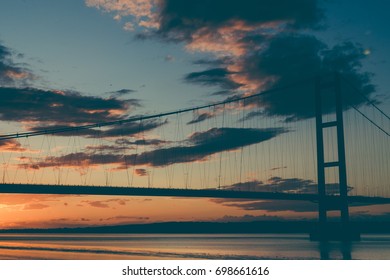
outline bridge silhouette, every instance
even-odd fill
[[[349,224],[349,204],[390,204],[390,144],[390,120],[388,115],[378,107],[376,100],[371,100],[345,76],[335,73],[304,80],[251,95],[233,97],[220,102],[170,112],[121,118],[113,121],[90,123],[80,126],[51,126],[30,131],[0,135],[0,147],[9,147],[2,150],[2,182],[0,186],[0,193],[61,194],[195,197],[240,199],[303,200],[318,203],[319,221],[322,228],[326,225],[329,211],[340,210],[341,224]],[[307,92],[304,99],[296,98],[296,92]]]

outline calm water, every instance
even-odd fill
[[[330,242],[326,244],[320,244],[316,242],[310,242],[307,235],[289,234],[220,234],[216,235],[204,234],[115,234],[0,234],[0,259],[319,259],[326,254],[332,259],[341,259],[349,255],[354,259],[390,259],[390,235],[365,235],[360,242],[354,242],[350,244],[344,244],[340,242]]]

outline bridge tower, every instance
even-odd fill
[[[317,173],[319,201],[318,202],[319,226],[317,230],[310,235],[313,240],[327,240],[331,239],[344,240],[360,239],[359,234],[352,232],[349,222],[348,191],[345,153],[344,132],[341,83],[340,74],[336,72],[329,77],[324,78],[319,76],[316,80],[315,87],[316,132],[317,150]],[[329,196],[326,189],[326,168],[338,168],[338,174],[339,198],[336,203],[330,203]],[[325,161],[324,152],[324,129],[336,129],[337,159],[333,161]],[[333,105],[335,109],[335,119],[331,121],[323,121],[323,105],[325,101]],[[340,225],[336,227],[330,227],[328,222],[327,211],[336,209],[340,211]]]

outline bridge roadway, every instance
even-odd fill
[[[285,193],[277,192],[260,192],[233,190],[205,189],[187,189],[165,188],[122,187],[94,186],[60,185],[28,184],[0,184],[0,193],[27,194],[49,194],[84,195],[102,195],[125,196],[155,196],[178,197],[211,198],[217,198],[269,200],[290,200],[311,201],[315,202],[318,201],[318,194],[312,194]],[[349,203],[376,204],[390,204],[390,198],[381,197],[349,196],[348,199]],[[334,206],[338,204],[339,196],[333,195],[327,197],[327,202],[329,202],[329,206]]]

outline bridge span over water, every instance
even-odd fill
[[[215,198],[238,199],[265,200],[285,200],[308,201],[318,202],[319,198],[318,194],[270,192],[247,191],[233,190],[207,189],[188,189],[166,188],[121,187],[105,186],[52,185],[35,184],[0,184],[0,193],[29,194],[52,194],[75,195],[103,195],[126,196],[140,196],[163,197],[176,197],[199,198]],[[351,204],[353,203],[364,204],[390,204],[390,198],[383,197],[361,196],[349,196],[347,201]],[[337,205],[340,199],[337,194],[332,196],[327,196],[327,202],[331,205]]]

